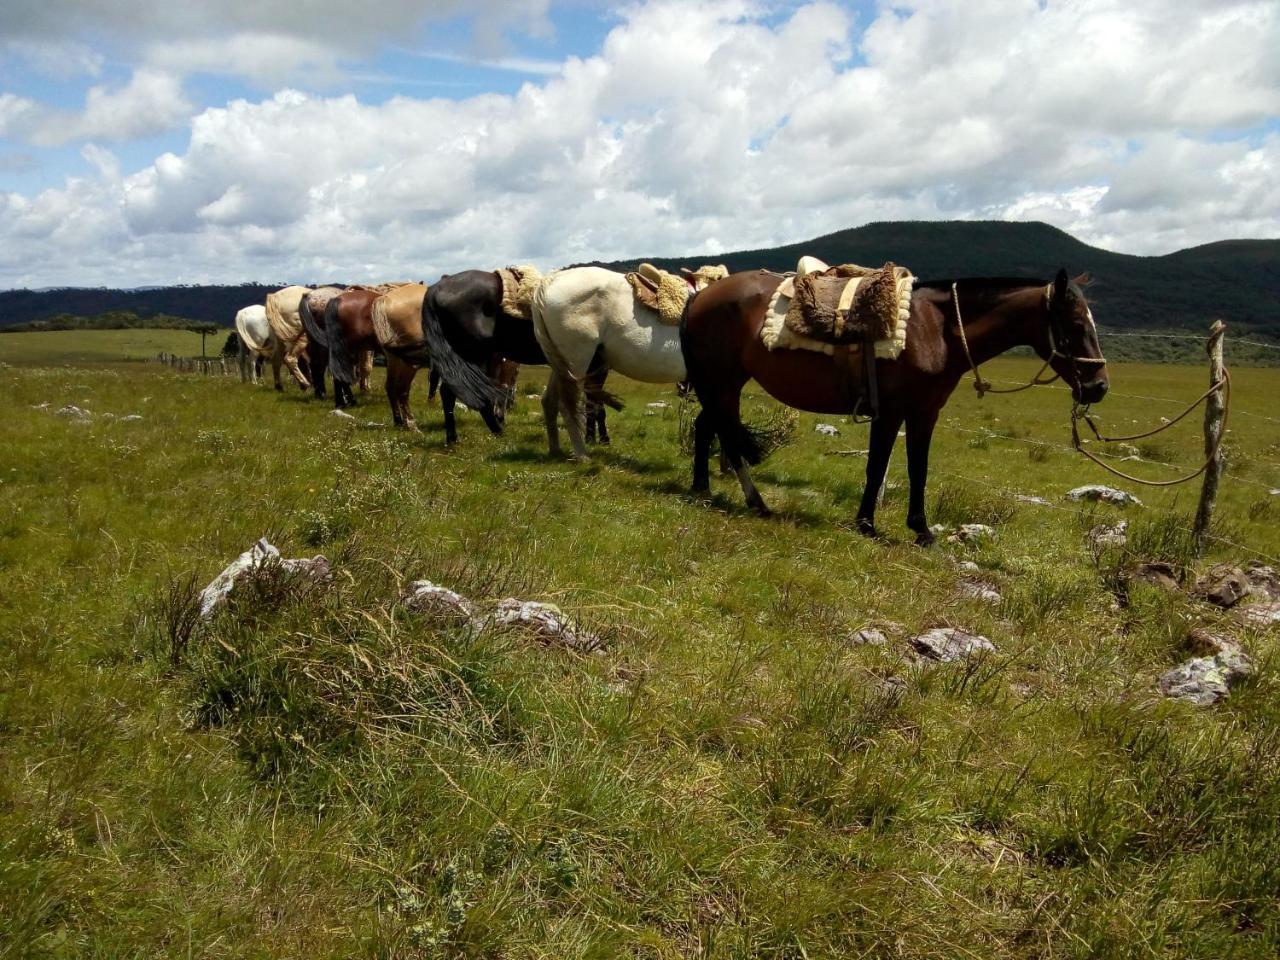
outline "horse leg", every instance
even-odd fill
[[[326,393],[325,371],[328,365],[328,350],[317,342],[309,341],[307,348],[312,379],[313,392],[316,399],[325,399]]]
[[[401,361],[393,355],[387,355],[387,373],[384,386],[389,405],[393,418],[394,426],[398,428],[407,428],[407,424],[401,408],[401,382],[404,377],[404,372]]]
[[[704,407],[699,411],[694,423],[694,448],[692,493],[696,495],[709,494],[710,490],[709,473],[709,465],[710,451],[715,433],[712,414]]]
[[[936,538],[929,528],[926,514],[925,501],[929,453],[932,435],[937,421],[938,411],[934,410],[912,416],[907,419],[906,440],[910,493],[907,520],[908,527],[916,533],[916,543],[921,546],[931,546]]]
[[[856,525],[859,532],[871,537],[877,535],[874,523],[875,511],[892,452],[903,418],[901,414],[891,415],[883,410],[879,417],[872,421],[864,491],[856,519]]]
[[[284,361],[284,352],[283,345],[277,340],[276,345],[273,350],[271,358],[274,380],[274,386],[277,391],[283,392],[283,386],[281,372],[281,368]]]
[[[440,390],[441,405],[443,410],[446,436],[446,444],[451,446],[457,443],[457,437],[455,415],[455,402],[456,398],[454,393],[447,383],[442,383]]]
[[[561,446],[558,422],[559,408],[559,378],[553,371],[549,377],[541,402],[543,410],[550,454],[558,457],[561,453]]]
[[[367,394],[370,390],[374,355],[372,350],[364,350],[361,354],[357,363],[358,379],[361,392]]]
[[[573,450],[573,459],[581,461],[589,461],[589,455],[584,438],[584,424],[581,382],[569,376],[559,376],[560,407],[563,414]]]
[[[587,443],[592,444],[596,443],[597,435],[597,415],[598,405],[588,397],[585,402],[586,420],[586,433],[585,438]]]
[[[603,404],[598,404],[598,411],[597,415],[598,421],[598,433],[600,446],[609,446],[611,441],[608,433],[606,420],[607,412],[606,414],[607,407]]]
[[[410,408],[411,389],[419,368],[410,364],[407,368],[407,373],[403,382],[402,392],[400,398],[401,407],[406,427],[411,432],[416,433],[420,432]]]
[[[714,415],[722,449],[730,465],[738,477],[747,505],[762,517],[771,517],[771,512],[753,482],[747,462],[754,443],[741,419],[740,409],[741,391],[745,381],[720,399],[720,404]]]
[[[441,381],[441,377],[438,371],[435,367],[431,367],[429,371],[429,377],[428,394],[427,399],[429,403],[436,398]]]

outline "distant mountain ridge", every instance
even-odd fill
[[[1153,258],[1116,253],[1089,246],[1047,223],[994,221],[905,221],[871,223],[798,243],[768,249],[741,251],[716,256],[650,257],[602,264],[617,269],[632,269],[643,259],[668,269],[705,262],[725,263],[733,271],[759,268],[790,270],[802,254],[814,255],[832,263],[852,262],[875,265],[890,259],[913,270],[922,280],[966,276],[1023,276],[1048,279],[1062,266],[1074,275],[1086,271],[1092,278],[1089,295],[1098,323],[1104,327],[1203,330],[1213,318],[1225,318],[1238,335],[1249,331],[1280,340],[1280,239],[1220,241]],[[237,309],[262,300],[280,285],[257,284],[153,287],[130,289],[74,288],[36,291],[16,290],[0,292],[0,327],[65,314],[88,316],[112,310],[129,310],[145,316],[161,313],[230,326]],[[503,265],[476,264],[481,268]]]

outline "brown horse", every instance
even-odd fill
[[[372,320],[372,304],[386,289],[353,287],[331,298],[325,308],[325,329],[329,352],[329,370],[333,379],[335,408],[340,409],[357,404],[351,385],[358,383],[363,393],[368,391],[374,352],[379,348]]]
[[[933,542],[924,507],[930,441],[939,413],[962,377],[979,364],[1017,346],[1029,346],[1068,384],[1077,403],[1101,401],[1109,384],[1092,316],[1080,286],[1061,270],[1054,281],[975,279],[918,284],[912,296],[906,348],[896,360],[876,360],[878,411],[871,423],[866,483],[857,517],[858,529],[875,536],[874,512],[897,434],[905,421],[910,494],[907,523],[922,546]],[[768,349],[760,338],[768,302],[784,277],[764,270],[732,275],[694,296],[682,326],[682,347],[690,379],[703,407],[695,421],[693,491],[698,495],[709,491],[708,455],[715,434],[738,477],[749,506],[762,515],[770,513],[750,477],[747,464],[760,462],[759,446],[740,418],[740,392],[754,378],[771,396],[792,407],[818,413],[853,415],[861,390],[861,366],[827,354],[803,349]]]

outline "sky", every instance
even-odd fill
[[[1151,256],[1221,239],[1280,237],[1280,1],[1266,0],[903,0],[893,3],[638,0],[628,4],[543,0],[387,0],[366,6],[343,0],[168,0],[5,0],[0,7],[0,288],[199,283],[433,280],[443,272],[529,262],[545,268],[591,259],[707,254],[779,245],[878,220],[1043,220],[1108,250]]]

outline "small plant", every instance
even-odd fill
[[[217,429],[209,429],[197,431],[194,442],[196,446],[214,454],[224,453],[232,449],[233,442],[226,430]]]

